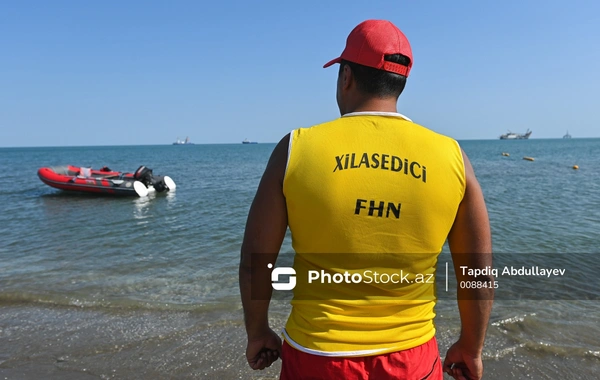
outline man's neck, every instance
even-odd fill
[[[357,112],[388,112],[397,113],[397,100],[388,98],[384,99],[376,98],[369,98],[363,100],[359,102],[353,107],[349,107],[344,114],[352,113]]]

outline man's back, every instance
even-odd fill
[[[293,310],[286,327],[286,339],[306,349],[341,355],[390,352],[415,347],[431,339],[435,331],[433,325],[435,299],[434,279],[437,257],[452,226],[465,189],[464,167],[460,148],[454,140],[413,123],[398,113],[357,113],[307,129],[298,129],[291,133],[286,172],[283,185],[295,256],[294,268],[299,275],[292,302]],[[327,276],[346,272],[353,276],[354,281],[331,282]],[[311,270],[315,281],[306,281]],[[326,278],[315,278],[321,272]]]
[[[418,125],[395,113],[362,113],[346,115],[333,121],[310,128],[295,130],[290,137],[289,157],[283,186],[288,212],[288,222],[292,233],[294,250],[298,253],[311,252],[350,252],[439,253],[453,223],[465,189],[464,166],[460,149],[456,141]]]

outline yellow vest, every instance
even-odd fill
[[[283,334],[290,344],[305,351],[328,356],[364,356],[404,350],[423,344],[434,336],[435,272],[438,256],[452,226],[465,190],[464,165],[459,145],[456,141],[418,125],[396,113],[355,113],[309,128],[296,129],[291,133],[287,167],[283,187],[295,254],[294,265],[297,275],[291,314]]]

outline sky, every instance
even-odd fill
[[[260,142],[277,142],[291,130],[321,123],[340,117],[335,98],[337,66],[323,70],[322,65],[341,54],[349,31],[366,19],[388,19],[400,28],[411,42],[414,63],[404,91],[399,100],[397,109],[415,122],[456,139],[497,139],[501,133],[533,131],[531,138],[560,138],[568,131],[574,137],[600,137],[599,95],[600,81],[600,1],[440,1],[314,0],[290,1],[170,1],[126,0],[120,1],[0,0],[0,147],[39,146],[134,145],[170,144],[187,136],[196,144],[239,143],[245,138]]]

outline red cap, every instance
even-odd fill
[[[403,75],[408,77],[412,64],[413,59],[410,45],[405,35],[393,24],[389,21],[383,20],[368,20],[361,23],[352,30],[347,39],[346,46],[340,57],[334,59],[323,66],[325,68],[337,63],[341,63],[341,59],[362,65]],[[384,60],[384,55],[401,54],[410,58],[410,62],[408,66],[401,65],[396,63]]]

